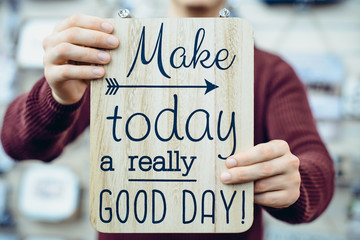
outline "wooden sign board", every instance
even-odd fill
[[[250,25],[241,19],[206,18],[208,19],[122,19],[110,20],[115,27],[114,33],[120,38],[120,46],[117,50],[111,51],[112,61],[107,67],[104,79],[91,82],[91,147],[90,216],[92,224],[97,231],[110,233],[126,233],[244,232],[251,226],[253,219],[253,183],[234,185],[225,185],[220,180],[220,174],[226,169],[225,160],[230,155],[253,146],[253,35]]]

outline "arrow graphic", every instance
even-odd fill
[[[115,95],[120,88],[204,88],[206,89],[204,95],[217,88],[218,88],[218,86],[210,82],[205,79],[205,85],[119,85],[116,79],[117,78],[105,78],[105,79],[107,83],[107,88],[108,88],[105,94],[106,95]]]

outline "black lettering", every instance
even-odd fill
[[[235,190],[231,198],[229,205],[227,205],[226,200],[223,193],[223,190],[220,190],[220,192],[224,205],[226,212],[226,223],[229,224],[229,209],[230,209],[233,202],[233,200],[237,192]]]
[[[202,140],[205,136],[207,134],[209,140],[213,140],[213,138],[210,133],[210,125],[209,121],[210,115],[206,110],[202,109],[198,109],[194,111],[189,115],[189,116],[186,122],[185,128],[186,134],[189,139],[190,140],[194,142],[198,142]],[[206,116],[206,123],[203,135],[201,137],[197,138],[195,138],[190,135],[189,129],[189,125],[192,117],[199,112],[201,112],[205,114]]]
[[[182,176],[187,176],[189,174],[189,170],[190,171],[195,159],[198,157],[194,156],[191,156],[190,159],[190,164],[187,164],[186,159],[188,158],[185,156],[181,156],[181,158],[186,169],[185,175],[183,172]]]
[[[244,224],[245,222],[245,208],[246,210],[245,205],[245,192],[243,189],[242,194],[242,219],[241,223]]]
[[[226,141],[228,138],[231,132],[232,132],[233,138],[233,145],[232,152],[226,157],[222,157],[221,154],[218,154],[218,157],[223,160],[227,159],[227,158],[235,153],[236,147],[236,137],[235,120],[235,112],[232,112],[231,119],[230,127],[228,132],[226,136],[224,137],[221,136],[221,130],[220,132],[221,124],[221,120],[223,112],[224,111],[220,111],[219,116],[217,131],[218,133],[218,137],[220,141]]]
[[[137,142],[142,141],[149,135],[151,126],[149,118],[144,114],[142,113],[134,113],[136,114],[132,114],[128,119],[126,123],[125,129],[127,137],[131,140]],[[141,116],[145,119],[147,126],[147,130],[143,137],[137,138],[132,137],[129,132],[129,124],[133,117],[137,116],[137,115]]]
[[[208,65],[207,66],[204,62],[209,59],[210,55],[210,52],[207,50],[203,50],[199,56],[199,57],[205,53],[206,53],[206,57],[200,60],[200,64],[205,68],[211,68],[213,66],[216,59],[213,59],[215,60],[211,63],[213,64]]]
[[[148,156],[142,156],[139,161],[138,163],[139,165],[140,170],[144,171],[148,171],[151,170],[152,166],[152,161],[150,157]]]
[[[164,194],[159,190],[154,189],[152,192],[152,223],[154,224],[158,224],[162,222],[163,222],[164,219],[166,214],[166,202]],[[156,211],[155,210],[155,206],[157,206],[156,201],[155,193],[159,194],[161,196],[163,204],[163,213],[161,218],[157,220],[155,219],[155,215]]]
[[[183,224],[189,224],[193,222],[196,216],[197,210],[197,205],[195,196],[192,191],[188,190],[183,190],[183,195],[182,200],[183,204],[182,209],[182,220]],[[186,206],[186,194],[190,194],[191,198],[192,197],[194,209],[192,218],[190,220],[186,220],[186,209],[189,209]]]
[[[154,171],[163,171],[167,170],[165,168],[165,158],[162,156],[156,156],[153,161],[154,161],[154,163],[153,167]]]
[[[215,62],[217,67],[218,68],[222,70],[226,70],[231,67],[235,59],[236,55],[235,54],[230,64],[226,67],[221,67],[221,64],[220,66],[219,62],[224,61],[228,58],[229,53],[227,49],[221,49],[217,54],[215,58]],[[219,59],[220,53],[224,51],[226,54],[226,55],[223,59]]]
[[[103,156],[101,159],[101,163],[100,167],[102,171],[114,171],[112,158],[109,156]],[[105,167],[105,165],[108,165],[108,167]],[[104,161],[107,159],[108,159],[108,161]]]
[[[203,224],[204,222],[204,218],[207,217],[208,217],[212,219],[212,223],[214,224],[215,218],[215,195],[213,191],[211,190],[206,190],[202,195],[202,201],[201,218],[201,223]],[[210,194],[211,198],[212,201],[210,207],[211,205],[211,214],[205,214],[205,206],[209,206],[206,204],[205,203],[205,198],[207,194]]]
[[[135,197],[134,204],[134,209],[135,217],[138,223],[144,223],[146,219],[147,215],[147,195],[145,191],[143,190],[139,190],[136,195]],[[141,193],[143,194],[144,198],[144,211],[143,218],[141,219],[139,219],[138,214],[138,202],[137,204],[138,198]]]
[[[155,122],[155,133],[157,137],[160,141],[166,142],[172,139],[173,135],[179,140],[185,139],[183,138],[185,137],[180,137],[177,130],[178,108],[178,104],[177,95],[175,94],[173,95],[174,99],[174,109],[168,108],[163,109],[157,116]],[[161,137],[158,131],[158,122],[161,115],[167,111],[173,114],[173,125],[172,132],[168,138],[165,138]]]
[[[118,138],[116,135],[116,126],[117,120],[122,119],[122,117],[120,116],[118,116],[118,106],[115,106],[114,111],[114,115],[112,116],[107,117],[106,119],[111,120],[113,120],[112,134],[114,141],[119,142],[121,141],[121,138]]]
[[[116,204],[117,208],[116,215],[117,215],[117,219],[122,223],[126,223],[128,219],[129,215],[129,194],[127,190],[121,190],[118,195],[117,198]],[[121,219],[119,211],[120,207],[119,206],[120,198],[123,193],[125,194],[126,207],[126,211],[124,219]]]
[[[170,58],[170,64],[173,68],[177,69],[180,68],[185,65],[186,57],[185,52],[186,52],[185,48],[180,46],[181,47],[178,47],[171,53]],[[180,58],[182,58],[183,59],[180,65],[176,66],[174,62],[174,57],[176,53],[178,50],[182,50],[182,55],[181,53]]]
[[[175,48],[171,53],[169,61],[172,68],[178,69],[182,67],[187,68],[191,67],[191,66],[195,69],[199,61],[201,66],[205,68],[211,68],[215,64],[218,69],[222,70],[226,70],[231,67],[237,55],[234,55],[229,65],[223,67],[220,63],[226,60],[229,56],[228,50],[224,48],[217,52],[215,56],[213,61],[206,64],[209,59],[211,55],[209,50],[205,49],[200,52],[200,50],[206,34],[205,28],[198,28],[194,41],[193,54],[191,60],[187,65],[186,60],[186,49],[182,46]],[[143,65],[149,64],[154,58],[157,53],[157,62],[158,68],[162,75],[167,78],[171,78],[164,69],[162,59],[162,47],[163,27],[163,23],[162,23],[159,31],[157,41],[155,45],[151,56],[149,60],[147,60],[145,55],[146,51],[145,44],[146,40],[145,39],[146,32],[145,26],[143,26],[136,53],[133,61],[127,76],[128,77],[130,76],[136,64],[140,52],[140,58]],[[176,65],[175,58],[179,53],[180,64]],[[225,52],[225,56],[222,58],[220,58],[221,52]]]
[[[204,39],[205,35],[205,29],[203,28],[199,28],[197,32],[195,37],[194,46],[194,52],[192,60],[189,65],[189,67],[192,63],[193,65],[194,70],[196,66],[199,59],[202,54],[202,52],[196,59],[196,56],[199,50],[200,49]],[[201,38],[200,43],[198,43],[199,37],[201,33]]]
[[[136,54],[133,62],[129,71],[127,75],[127,77],[129,77],[135,66],[138,56],[141,47],[141,60],[142,64],[146,65],[150,63],[153,59],[157,51],[157,62],[159,70],[162,74],[164,76],[167,78],[171,78],[165,71],[163,67],[162,58],[162,42],[163,28],[163,24],[162,22],[159,32],[156,44],[153,52],[152,55],[149,60],[146,60],[145,51],[146,53],[145,46],[145,26],[143,26],[142,32],[140,38]]]
[[[128,156],[128,157],[130,160],[130,169],[129,167],[128,171],[135,171],[135,169],[133,163],[134,159],[137,159],[139,157],[137,156]]]
[[[104,208],[106,209],[103,209],[109,212],[109,216],[107,220],[106,220],[103,218],[102,209],[103,194],[105,193],[109,193],[107,194],[112,195],[112,192],[109,190],[107,189],[105,189],[101,191],[100,194],[99,209],[99,213],[100,219],[103,223],[107,223],[111,222],[112,218],[112,208],[108,207]]]

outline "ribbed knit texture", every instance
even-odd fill
[[[278,57],[262,51],[255,49],[255,111],[254,124],[255,144],[266,142],[273,139],[282,139],[287,141],[293,154],[300,158],[300,170],[302,181],[300,190],[301,194],[297,202],[285,209],[263,208],[276,218],[291,223],[300,223],[312,221],[322,213],[329,203],[333,194],[334,184],[334,177],[333,163],[318,134],[308,104],[304,87],[292,69],[282,60]],[[19,97],[9,106],[4,119],[1,135],[1,140],[5,150],[10,156],[17,160],[30,159],[39,159],[45,161],[49,161],[60,155],[66,145],[75,139],[89,124],[89,88],[80,102],[70,106],[64,106],[59,104],[53,99],[50,88],[43,77],[33,88],[30,92]],[[254,223],[250,230],[241,234],[104,234],[100,233],[98,238],[103,240],[120,239],[144,240],[179,239],[193,240],[232,239],[245,239],[258,240],[262,239],[262,207],[255,205],[254,212]]]
[[[60,155],[66,145],[77,137],[89,124],[89,92],[87,92],[79,102],[75,104],[66,106],[58,103],[53,99],[50,88],[45,79],[43,78],[37,82],[29,93],[22,95],[10,104],[5,115],[1,135],[1,140],[7,154],[16,160],[31,159],[39,159],[45,161],[49,161]]]

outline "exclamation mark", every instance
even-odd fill
[[[245,192],[243,189],[242,194],[242,219],[241,223],[243,224],[245,223],[244,218],[245,220]]]

